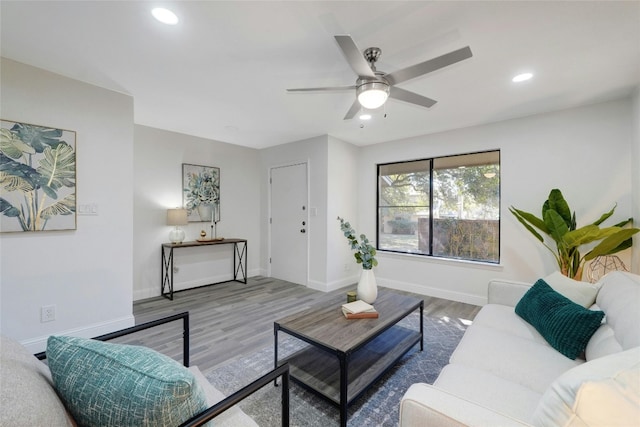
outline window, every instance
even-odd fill
[[[494,263],[499,263],[500,175],[500,151],[492,151],[378,165],[378,185],[377,246],[379,250]]]

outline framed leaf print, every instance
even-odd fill
[[[72,131],[5,120],[0,120],[0,232],[28,232],[76,229],[76,133]]]
[[[189,164],[183,164],[183,206],[188,210],[188,222],[210,222],[213,224],[220,221],[220,169],[216,167],[205,166]]]

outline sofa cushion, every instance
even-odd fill
[[[640,300],[640,276],[625,272],[615,271],[604,276],[598,283],[602,287],[597,297],[596,303],[606,314],[606,324],[612,328],[615,338],[624,351],[639,346],[640,346],[640,311],[637,304]]]
[[[575,359],[584,351],[589,340],[601,324],[604,312],[589,310],[575,303],[552,289],[544,280],[540,279],[536,282],[515,307],[515,312],[525,320],[534,326],[543,337],[557,350],[570,359]]]
[[[438,387],[423,383],[416,383],[411,385],[401,400],[400,409],[400,421],[399,426],[424,427],[433,427],[437,426],[446,427],[489,426],[512,427],[532,427],[506,414],[496,411],[492,408],[464,398]]]
[[[473,326],[482,326],[491,328],[515,336],[549,346],[547,342],[534,327],[516,314],[513,306],[508,306],[496,304],[486,304],[478,313],[473,320]]]
[[[493,410],[521,420],[530,420],[542,395],[542,394],[523,385],[497,376],[488,371],[460,364],[454,363],[444,367],[434,384],[434,386]]]
[[[542,394],[557,377],[566,371],[582,363],[580,359],[572,360],[564,356],[554,349],[547,342],[538,342],[474,323],[468,328],[459,344],[450,358],[451,364],[461,364],[491,373],[496,376],[521,385]],[[516,322],[526,323],[514,314],[513,317]]]
[[[560,376],[544,394],[533,415],[533,425],[573,426],[627,426],[638,425],[640,418],[640,346],[633,349],[593,360],[571,370]]]
[[[70,426],[74,425],[63,404],[55,392],[48,368],[17,342],[5,336],[0,336],[0,426]]]
[[[47,356],[55,387],[79,425],[87,426],[176,426],[207,408],[205,397],[194,376],[189,370],[170,358],[145,347],[108,343],[84,338],[53,336],[47,342]]]
[[[552,289],[574,302],[586,308],[590,307],[595,302],[599,289],[600,284],[592,284],[588,282],[578,281],[561,274],[560,272],[556,271],[543,279]]]

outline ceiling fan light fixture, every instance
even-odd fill
[[[522,73],[517,75],[512,78],[512,81],[517,83],[522,82],[529,80],[533,77],[533,74],[528,72],[524,73]]]
[[[367,109],[372,110],[380,107],[387,101],[389,94],[389,86],[387,83],[379,81],[369,81],[357,87],[357,99],[361,106]]]
[[[167,9],[163,8],[154,8],[151,12],[154,17],[159,21],[165,24],[170,25],[176,25],[179,21],[177,15],[173,12]]]

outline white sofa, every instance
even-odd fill
[[[532,284],[496,280],[489,283],[488,304],[481,309],[434,384],[414,383],[403,396],[400,408],[400,426],[593,426],[640,426],[640,276],[621,272],[611,272],[594,285],[583,282],[577,283],[556,274],[543,279],[555,290],[585,307],[604,311],[605,319],[588,342],[583,358],[572,360],[550,346],[537,330],[515,313],[514,308]],[[597,294],[594,305],[590,305],[589,292]]]

